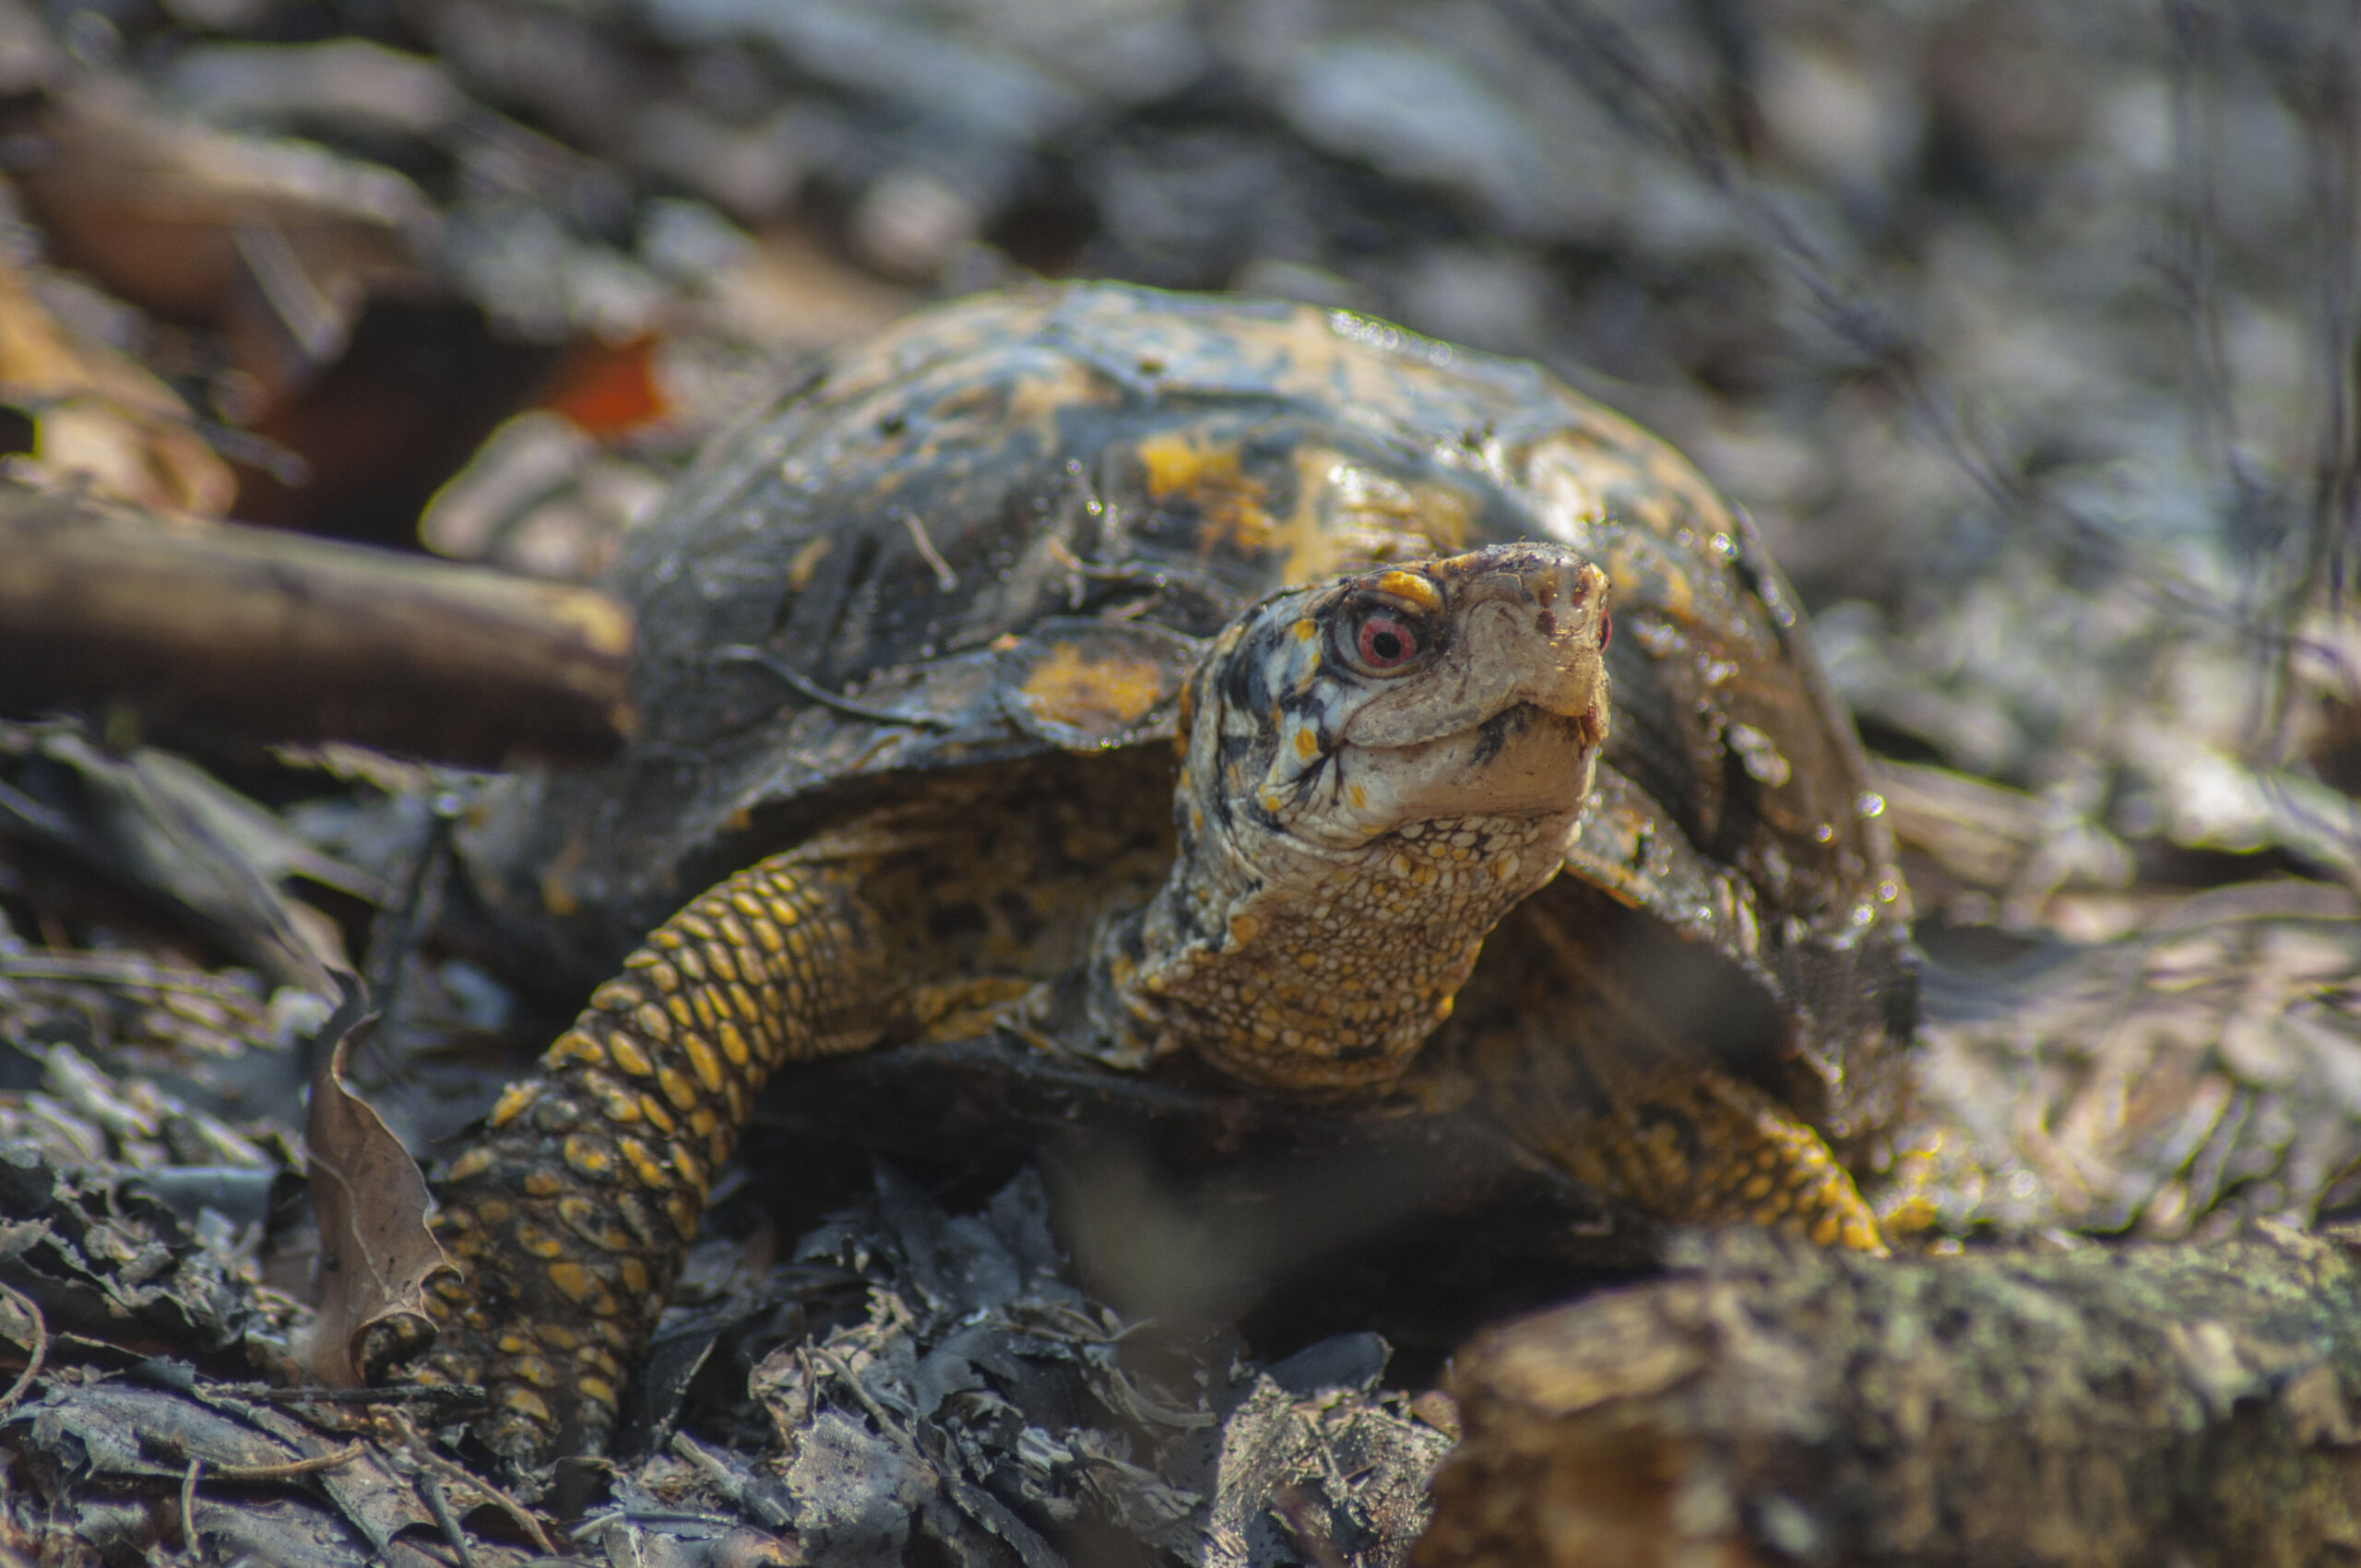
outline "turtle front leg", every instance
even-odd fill
[[[821,842],[767,860],[722,882],[658,928],[542,1056],[538,1075],[511,1085],[491,1112],[481,1139],[457,1158],[436,1184],[440,1237],[465,1274],[430,1302],[442,1331],[429,1375],[487,1385],[494,1410],[477,1429],[491,1448],[516,1463],[600,1449],[614,1423],[628,1361],[645,1342],[696,1229],[714,1173],[731,1153],[756,1094],[782,1063],[866,1047],[882,1032],[902,985],[884,921],[862,893],[874,859]]]
[[[1584,1182],[1673,1225],[1707,1227],[1743,1223],[1786,1232],[1819,1244],[1881,1253],[1887,1250],[1876,1215],[1821,1134],[1787,1105],[1722,1066],[1699,1041],[1669,1035],[1654,1023],[1667,1010],[1629,992],[1635,980],[1565,928],[1560,912],[1537,899],[1522,911],[1521,924],[1539,940],[1511,1026],[1477,1048],[1491,1056],[1477,1075],[1490,1086],[1497,1110],[1521,1144]]]
[[[1608,1108],[1560,1131],[1548,1148],[1573,1174],[1674,1224],[1702,1226],[1748,1223],[1797,1235],[1817,1244],[1883,1254],[1886,1250],[1875,1215],[1820,1134],[1758,1087],[1709,1066],[1631,1075],[1610,1090]]]

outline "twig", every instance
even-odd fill
[[[467,1534],[455,1516],[438,1479],[431,1473],[421,1473],[418,1478],[419,1487],[437,1525],[458,1555],[462,1568],[480,1568]]]
[[[808,699],[837,712],[874,721],[919,728],[951,729],[952,723],[936,716],[902,714],[830,692],[791,666],[771,650],[749,645],[730,645],[716,649],[709,658],[717,664],[739,663],[753,665],[785,683]]]
[[[479,1404],[487,1398],[481,1385],[462,1384],[416,1384],[348,1389],[290,1387],[260,1383],[206,1384],[206,1394],[278,1405],[310,1404],[394,1404],[447,1402]]]
[[[410,1424],[405,1413],[394,1412],[389,1418],[407,1441],[414,1456],[484,1494],[527,1534],[544,1553],[553,1557],[561,1554],[538,1516],[493,1483],[434,1452],[431,1444]]]
[[[368,1450],[365,1443],[355,1441],[343,1449],[278,1464],[245,1466],[217,1465],[212,1471],[217,1479],[255,1482],[288,1479],[339,1467],[355,1460]]]
[[[940,588],[946,593],[955,590],[959,582],[958,575],[941,553],[926,531],[922,522],[915,513],[905,510],[900,514],[915,547],[935,574]]]
[[[879,1426],[882,1432],[910,1456],[923,1460],[925,1456],[913,1441],[860,1381],[848,1363],[830,1350],[814,1348],[813,1357],[847,1385],[855,1398]]]
[[[0,1394],[0,1416],[4,1416],[16,1406],[40,1372],[44,1362],[48,1341],[45,1321],[37,1304],[28,1296],[9,1286],[0,1283],[0,1295],[30,1317],[32,1324],[33,1338],[29,1349],[29,1362],[5,1394]]]
[[[194,1513],[196,1485],[203,1468],[203,1460],[192,1456],[180,1487],[179,1499],[184,1550],[195,1555],[199,1550]]]

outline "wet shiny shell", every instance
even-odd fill
[[[958,302],[913,316],[752,420],[710,454],[627,550],[616,583],[640,614],[636,740],[611,768],[517,780],[468,839],[480,886],[519,921],[557,927],[586,981],[706,883],[846,813],[943,770],[1168,744],[1177,688],[1202,639],[1262,594],[1360,564],[1524,538],[1555,539],[1589,553],[1613,585],[1613,733],[1571,872],[1612,902],[1748,979],[1784,1015],[1785,1090],[1839,1137],[1891,1114],[1893,1048],[1910,1029],[1898,882],[1853,738],[1814,667],[1792,593],[1750,529],[1671,448],[1531,365],[1447,346],[1345,312],[1094,284],[1042,287]],[[1152,789],[1121,810],[1167,811]],[[1058,787],[1088,788],[1089,773],[1065,770]]]

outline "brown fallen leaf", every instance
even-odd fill
[[[335,1039],[314,1075],[305,1132],[308,1178],[321,1237],[318,1313],[302,1358],[313,1377],[325,1387],[362,1387],[426,1348],[433,1335],[424,1293],[437,1275],[457,1272],[426,1226],[429,1191],[416,1162],[375,1111],[341,1080],[350,1049],[374,1030],[376,1015],[360,1016],[364,1000],[358,980],[339,974],[345,1000],[322,1037]]]
[[[90,486],[103,495],[166,511],[218,517],[227,511],[236,489],[231,471],[194,430],[189,410],[162,381],[109,347],[77,334],[49,310],[19,267],[0,262],[0,401],[18,408],[33,421],[35,436],[30,469],[45,481]]]
[[[232,360],[256,403],[244,415],[261,415],[341,356],[362,305],[374,294],[415,289],[424,282],[418,260],[434,229],[433,212],[415,185],[392,171],[301,141],[234,134],[161,111],[124,79],[98,76],[52,98],[19,128],[43,154],[19,172],[22,193],[61,259],[140,307],[166,317],[210,325],[228,332]]]

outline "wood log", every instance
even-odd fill
[[[1452,1375],[1466,1438],[1436,1478],[1436,1518],[1413,1561],[1419,1568],[1736,1567],[1756,1564],[2261,1568],[2361,1561],[2361,1274],[2345,1241],[2262,1223],[2224,1242],[1880,1260],[1794,1249],[1753,1235],[1683,1240],[1669,1277],[1495,1329],[1462,1352]]]
[[[634,721],[624,693],[633,624],[623,607],[588,589],[250,527],[159,518],[134,510],[0,484],[0,704],[28,709],[128,702],[147,722],[170,730],[197,726],[255,742],[338,740],[469,767],[510,766],[524,760],[591,761],[612,753]]]

